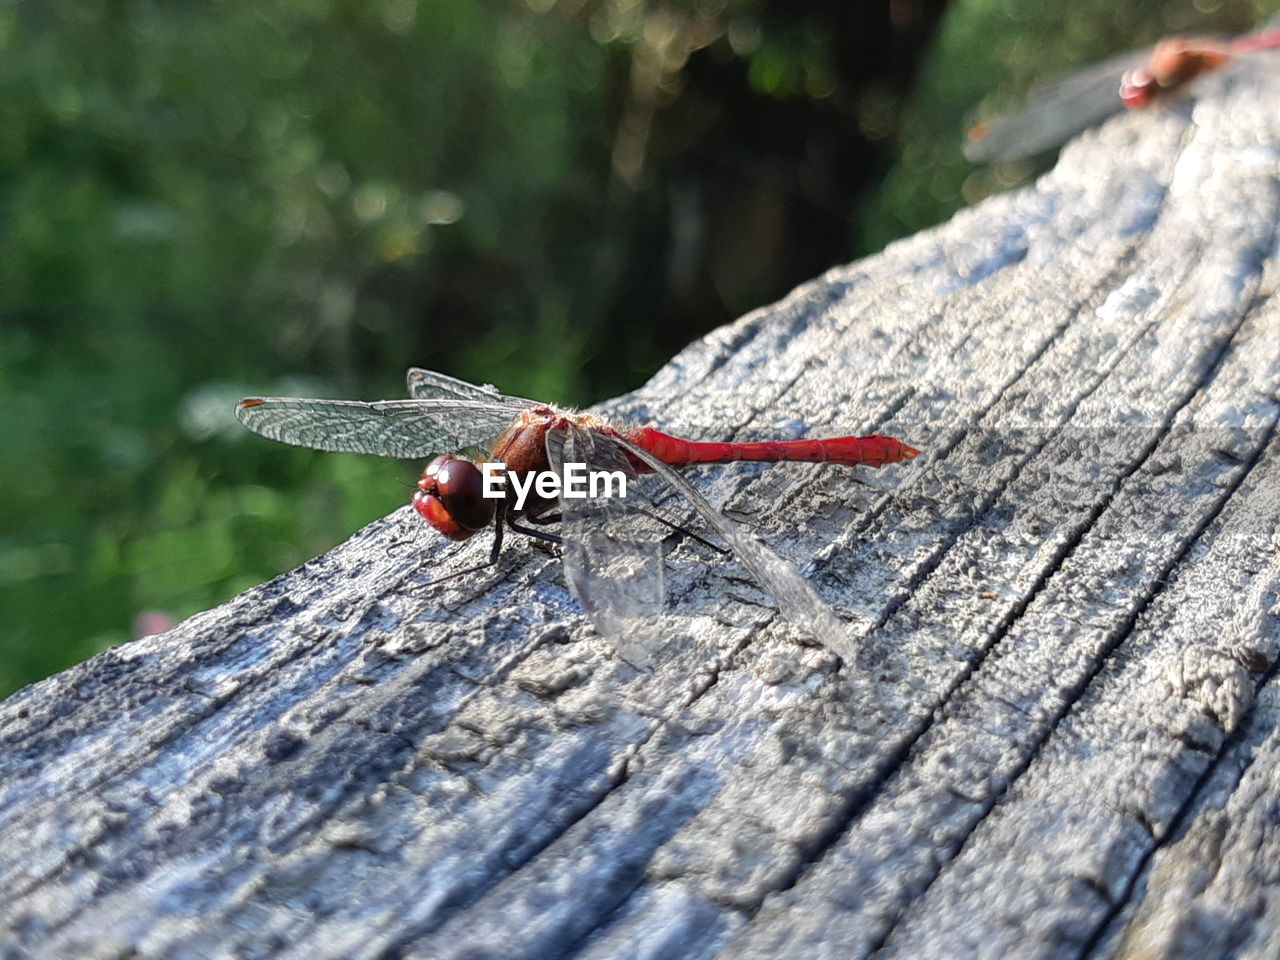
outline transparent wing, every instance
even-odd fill
[[[1120,83],[1125,72],[1145,64],[1152,50],[1148,49],[1130,52],[1090,66],[1062,80],[1032,90],[1021,110],[972,128],[964,149],[965,157],[973,163],[986,163],[1024,158],[1054,147],[1122,110],[1124,106],[1119,94]]]
[[[247,398],[236,405],[236,418],[253,432],[281,442],[320,450],[416,459],[476,447],[491,447],[492,441],[508,427],[513,419],[513,408],[489,401],[439,399],[435,400],[396,400],[372,402],[291,398]]]
[[[856,664],[856,648],[847,629],[813,587],[784,560],[762,543],[748,530],[725,517],[685,478],[644,449],[620,437],[614,437],[616,444],[644,463],[692,504],[704,521],[722,537],[738,560],[773,598],[785,618],[836,654],[848,665]]]
[[[599,633],[613,643],[622,658],[640,668],[649,666],[652,652],[662,637],[660,621],[664,606],[663,541],[668,531],[650,517],[629,505],[637,497],[632,488],[638,477],[624,451],[607,436],[568,424],[564,429],[548,430],[546,444],[550,467],[564,476],[565,464],[585,464],[591,471],[610,472],[626,480],[628,497],[620,497],[618,485],[608,490],[600,483],[594,496],[574,497],[562,490],[559,506],[562,518],[563,556],[567,582]]]
[[[1119,93],[1120,82],[1126,71],[1146,66],[1155,48],[1131,51],[1087,67],[1061,80],[1031,90],[1023,110],[972,128],[964,153],[971,162],[982,163],[1026,157],[1055,146],[1122,109]],[[1231,41],[1229,48],[1233,54],[1275,48],[1280,40],[1274,33],[1280,26],[1280,13],[1263,23],[1257,32]],[[1221,45],[1225,38],[1206,35],[1183,39]]]
[[[473,401],[506,406],[512,409],[520,409],[535,405],[532,401],[504,395],[491,385],[479,386],[433,371],[411,366],[406,377],[409,396],[414,399],[423,400],[445,399]]]

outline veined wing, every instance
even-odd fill
[[[1022,110],[971,129],[964,156],[972,162],[982,163],[1026,157],[1060,144],[1072,136],[1118,112],[1124,104],[1119,95],[1120,80],[1128,71],[1148,66],[1160,44],[1152,48],[1129,52],[1085,68],[1061,81],[1032,89]],[[1263,24],[1257,31],[1227,43],[1226,38],[1210,35],[1180,37],[1193,48],[1217,48],[1233,56],[1280,46],[1280,13]],[[1184,83],[1210,68],[1194,70],[1179,81]]]
[[[725,517],[686,479],[647,450],[620,436],[613,436],[613,440],[622,448],[644,463],[692,504],[704,521],[722,537],[738,560],[752,575],[763,589],[772,596],[783,616],[837,655],[850,667],[856,665],[857,650],[848,631],[809,582],[802,577],[781,557],[757,539],[750,531]]]
[[[536,405],[533,401],[504,395],[491,385],[479,386],[437,372],[411,366],[406,377],[409,397],[419,400],[429,400],[440,399],[473,401],[506,406],[512,409],[519,409]]]
[[[318,399],[254,397],[243,400],[236,406],[236,417],[244,426],[263,436],[289,444],[326,451],[359,453],[391,457],[419,459],[441,453],[491,446],[491,442],[509,426],[513,418],[512,409],[491,401],[438,399],[434,400],[393,400],[370,402]]]
[[[661,624],[664,596],[663,541],[667,532],[645,514],[625,503],[620,489],[611,489],[583,499],[569,498],[562,489],[559,505],[562,519],[563,559],[567,583],[601,635],[612,642],[622,658],[637,667],[646,668],[662,636]],[[613,440],[595,431],[568,424],[547,431],[545,441],[550,467],[563,475],[565,463],[586,464],[591,470],[615,472],[625,478],[628,488],[638,478],[624,451]],[[635,491],[624,499],[629,500],[640,495]]]
[[[1142,67],[1152,52],[1148,49],[1128,52],[1085,68],[1066,78],[1032,90],[1021,109],[972,128],[964,148],[965,157],[973,163],[986,163],[1024,158],[1056,146],[1123,110],[1124,104],[1119,95],[1120,81],[1127,70]]]

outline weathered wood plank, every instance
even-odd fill
[[[1262,59],[1206,81],[1195,101],[1113,123],[1069,148],[1052,175],[815,282],[691,347],[611,412],[713,437],[883,430],[926,447],[926,458],[866,477],[810,466],[712,468],[698,477],[703,490],[803,569],[859,642],[857,664],[800,641],[741,570],[686,542],[670,556],[671,628],[648,673],[636,671],[585,626],[550,550],[517,542],[495,570],[427,589],[426,579],[474,563],[488,544],[440,545],[406,509],[368,527],[337,549],[159,637],[127,645],[18,693],[0,706],[0,911],[8,956],[588,957],[889,957],[1272,956],[1276,949],[1277,632],[1280,615],[1280,308],[1273,296],[1280,211],[1280,72]]]

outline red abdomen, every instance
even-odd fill
[[[684,466],[699,463],[723,463],[737,461],[755,461],[770,462],[786,460],[809,462],[828,462],[851,466],[857,465],[880,466],[914,458],[921,451],[894,438],[878,435],[780,441],[730,442],[694,442],[665,434],[652,427],[643,427],[629,433],[629,439],[669,465]]]

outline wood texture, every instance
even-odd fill
[[[162,635],[121,647],[18,693],[0,706],[0,909],[5,957],[597,958],[1272,957],[1280,954],[1280,693],[1276,681],[1280,578],[1280,304],[1274,299],[1280,184],[1280,69],[1262,58],[1201,83],[1196,100],[1116,121],[1070,146],[1050,176],[812,283],[684,351],[647,386],[608,410],[695,437],[769,437],[883,431],[925,448],[919,461],[875,473],[801,465],[712,467],[695,474],[704,492],[801,568],[858,640],[857,664],[800,642],[740,569],[685,541],[670,556],[671,613],[650,673],[634,670],[588,629],[548,548],[515,542],[496,570],[430,588],[423,581],[478,561],[489,544],[443,544],[403,508],[338,548]]]

